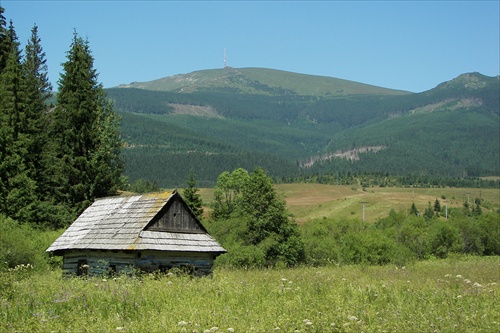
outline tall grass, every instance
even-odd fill
[[[318,268],[309,267],[281,270],[240,270],[216,269],[212,277],[198,278],[171,275],[167,276],[146,275],[141,278],[119,277],[115,278],[63,279],[60,270],[22,274],[13,270],[0,274],[0,332],[251,332],[497,332],[500,327],[499,306],[500,302],[499,257],[454,257],[443,260],[429,260],[399,269],[393,266],[329,266]]]

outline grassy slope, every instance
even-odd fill
[[[382,95],[405,94],[409,92],[384,88],[330,77],[301,74],[278,70],[259,68],[243,68],[239,69],[233,68],[231,69],[216,69],[196,71],[191,73],[178,75],[159,79],[148,82],[138,82],[120,86],[154,90],[171,91],[192,92],[199,89],[204,90],[226,88],[236,88],[247,93],[263,93],[268,94],[273,92],[259,90],[259,87],[252,85],[256,82],[275,88],[290,90],[300,95],[323,96],[341,96],[355,94],[378,94]]]
[[[285,196],[288,209],[295,216],[297,223],[303,223],[313,219],[325,217],[340,218],[351,218],[362,219],[362,206],[359,202],[369,202],[365,207],[365,218],[367,222],[373,222],[388,215],[391,209],[408,211],[414,201],[418,210],[423,212],[428,206],[429,201],[433,205],[435,200],[439,199],[442,207],[461,208],[464,202],[469,197],[472,203],[476,197],[484,199],[484,209],[496,210],[500,208],[500,192],[496,189],[434,188],[401,188],[379,187],[368,188],[364,192],[361,187],[297,183],[299,184],[282,184],[276,185],[277,191]],[[213,189],[200,189],[200,194],[204,203],[208,205],[213,200]],[[443,195],[447,199],[442,199]]]

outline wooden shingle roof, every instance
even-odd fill
[[[182,230],[164,231],[152,231],[145,228],[154,221],[161,217],[170,201],[175,200],[185,202],[176,191],[125,197],[114,197],[98,199],[80,215],[66,231],[48,248],[46,252],[59,252],[69,250],[150,250],[185,252],[206,252],[223,253],[227,252],[209,234],[188,208],[188,213],[192,216],[192,220],[199,232],[186,232]]]

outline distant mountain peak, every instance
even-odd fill
[[[219,69],[200,70],[185,74],[179,74],[147,82],[133,82],[129,84],[117,86],[120,88],[135,88],[148,90],[165,91],[180,93],[207,92],[223,92],[274,96],[297,95],[323,97],[330,97],[360,95],[396,95],[409,94],[409,92],[391,89],[330,77],[296,73],[280,70],[261,68],[225,68]]]
[[[491,78],[481,74],[477,72],[473,72],[467,73],[462,74],[455,78],[449,81],[446,81],[438,85],[436,88],[459,88],[469,90],[474,90],[484,88],[488,82]]]

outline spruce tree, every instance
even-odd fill
[[[48,109],[46,102],[51,96],[52,87],[48,78],[48,70],[45,57],[38,34],[38,27],[34,25],[31,36],[25,49],[25,56],[22,65],[24,80],[24,84],[23,89],[27,99],[25,110],[27,121],[27,133],[31,139],[27,148],[27,157],[28,161],[32,166],[32,177],[37,183],[40,196],[44,196],[46,191],[45,187],[46,165],[45,151],[47,146],[48,138],[47,132],[48,126]]]
[[[111,102],[107,99],[103,87],[97,80],[97,73],[93,66],[94,60],[89,47],[88,41],[84,40],[75,32],[58,84],[57,106],[52,113],[50,133],[54,141],[56,161],[54,174],[57,180],[54,193],[56,198],[70,206],[75,214],[79,214],[98,197],[114,195],[122,184],[123,163],[120,157],[122,143],[119,132],[119,120],[113,110]]]
[[[26,103],[27,99],[23,89],[24,83],[21,65],[21,54],[15,30],[11,21],[7,30],[2,25],[2,39],[5,33],[5,39],[2,40],[2,49],[6,51],[2,56],[3,67],[0,73],[0,211],[9,216],[22,222],[29,222],[33,220],[37,200],[36,193],[36,183],[30,176],[31,166],[27,158],[27,148],[31,139],[28,132],[28,122],[26,114]]]
[[[201,220],[203,216],[204,211],[202,206],[203,204],[201,197],[197,192],[200,190],[196,186],[196,178],[195,174],[191,171],[188,176],[187,185],[189,186],[183,190],[183,197],[186,202],[193,212],[197,218]]]
[[[10,44],[7,31],[7,23],[6,19],[3,14],[4,14],[4,8],[3,8],[0,3],[0,74],[6,66],[6,61],[8,53],[9,55]]]

